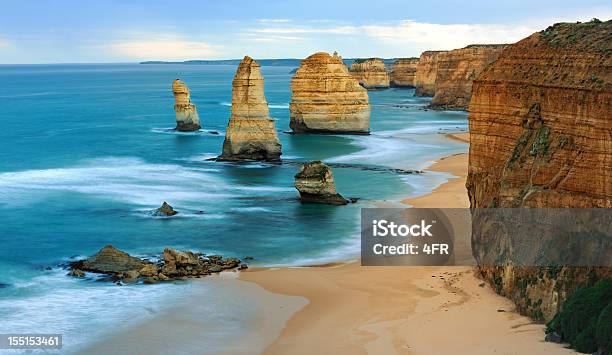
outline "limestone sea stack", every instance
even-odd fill
[[[534,34],[504,49],[498,60],[489,66],[474,80],[469,111],[470,148],[467,186],[471,207],[530,208],[612,208],[612,55],[612,22],[593,21],[588,23],[567,23],[557,24]],[[550,268],[505,266],[484,267],[480,271],[497,291],[515,301],[519,311],[542,321],[550,320],[570,294],[579,287],[590,286],[598,279],[612,276],[612,268],[558,266]],[[472,243],[475,256],[485,256],[492,243],[504,243],[503,238],[490,238],[482,233],[486,228],[475,225]],[[534,236],[534,247],[554,248],[556,240],[554,236]]]
[[[435,92],[437,71],[438,56],[446,51],[426,51],[421,54],[418,62],[415,77],[415,96],[434,96]]]
[[[269,116],[269,108],[264,93],[264,80],[260,70],[260,65],[249,56],[245,56],[238,67],[232,85],[232,99],[231,116],[226,131],[222,154],[219,158],[223,160],[243,160],[276,161],[280,160],[281,152],[281,145],[275,127],[275,122]]]
[[[390,85],[396,87],[415,87],[415,77],[419,58],[400,58],[393,63],[391,72],[390,77]]]
[[[502,44],[498,45],[495,44],[491,45],[470,45],[464,48],[453,50],[438,54],[435,87],[435,94],[431,102],[430,107],[435,109],[466,110],[469,104],[471,96],[472,82],[485,68],[499,57],[502,51],[507,45]]]
[[[370,130],[370,110],[367,91],[349,73],[340,56],[335,52],[333,56],[323,51],[310,56],[302,61],[300,67],[292,79],[291,83],[292,97],[290,105],[290,127],[294,133],[323,133],[346,134],[368,134]]]
[[[338,205],[346,205],[349,201],[336,192],[334,181],[331,168],[320,161],[314,161],[309,163],[302,165],[299,172],[295,176],[295,180],[294,184],[300,195],[301,201],[305,203],[314,203]]]
[[[176,78],[173,82],[173,92],[175,100],[174,110],[175,110],[177,126],[176,125],[176,130],[181,131],[198,131],[201,127],[199,117],[196,107],[190,100],[190,94],[189,90],[184,82]]]
[[[360,85],[367,89],[381,89],[388,88],[390,84],[390,80],[383,60],[379,58],[371,58],[369,59],[359,59],[352,63],[350,70],[351,75],[356,79],[357,79]]]

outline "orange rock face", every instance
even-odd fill
[[[506,45],[471,45],[464,48],[458,49],[438,54],[435,84],[435,94],[429,107],[441,109],[445,109],[466,110],[470,101],[473,81],[486,67],[497,59]]]
[[[174,108],[176,116],[176,121],[177,123],[176,130],[181,131],[196,131],[201,128],[199,116],[195,105],[190,100],[190,94],[189,90],[184,82],[178,79],[175,79],[172,86],[175,99],[175,103]]]
[[[364,60],[357,60],[351,65],[350,72],[353,77],[358,80],[360,85],[367,89],[375,89],[388,88],[390,84],[390,80],[383,60],[379,58],[372,58]]]
[[[469,110],[470,149],[467,187],[472,207],[548,207],[563,208],[612,207],[612,56],[612,22],[575,24],[557,24],[506,48],[496,62],[486,68],[474,82]],[[566,297],[578,287],[587,285],[602,277],[612,277],[611,268],[557,268],[551,273],[551,268],[483,267],[481,272],[500,292],[516,302],[519,310],[540,320],[548,320],[558,311]],[[473,239],[477,248],[494,242],[476,234]]]
[[[396,60],[393,64],[392,69],[390,76],[391,86],[400,87],[411,87],[415,86],[415,78],[416,74],[417,66],[419,62],[419,58],[401,58]]]
[[[436,84],[437,68],[438,56],[446,51],[424,51],[421,55],[418,62],[414,81],[415,83],[415,96],[434,96]]]

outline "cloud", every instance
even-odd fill
[[[292,21],[293,20],[287,19],[258,19],[257,21],[261,23],[288,23]]]
[[[204,58],[217,57],[220,55],[219,51],[219,46],[215,46],[205,42],[189,40],[177,37],[174,37],[149,35],[148,37],[156,39],[127,40],[114,42],[105,46],[110,49],[116,56],[140,60],[156,59],[159,60],[183,60],[195,58]]]
[[[358,27],[352,26],[339,26],[337,27],[325,27],[321,28],[311,27],[277,27],[254,29],[250,31],[260,33],[283,34],[330,34],[345,35],[358,34]]]
[[[7,40],[2,38],[0,38],[0,48],[8,47],[10,44],[11,43]]]
[[[383,41],[395,42],[399,45],[403,43],[410,43],[428,45],[433,49],[450,49],[463,47],[469,44],[513,43],[541,29],[542,26],[493,24],[444,24],[422,23],[410,20],[405,20],[396,25],[370,25],[361,27],[366,36]]]

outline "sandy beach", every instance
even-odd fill
[[[574,352],[560,345],[544,342],[544,327],[514,312],[514,303],[496,294],[476,276],[472,267],[362,267],[358,261],[346,264],[318,267],[289,268],[257,270],[241,273],[239,279],[256,283],[274,293],[304,297],[310,302],[290,319],[280,336],[266,349],[265,354],[384,354],[493,354],[561,354]],[[427,170],[450,172],[455,177],[425,196],[402,201],[415,207],[469,207],[465,185],[467,170],[467,154],[457,154],[439,160]],[[468,132],[448,137],[467,142]]]

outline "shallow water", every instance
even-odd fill
[[[423,111],[428,99],[413,97],[413,89],[394,89],[370,92],[372,111],[372,136],[280,135],[284,159],[293,163],[280,165],[216,163],[205,160],[220,153],[231,104],[231,85],[235,66],[146,65],[126,64],[118,65],[66,65],[0,66],[0,142],[0,245],[0,334],[28,330],[44,321],[46,332],[76,333],[82,324],[90,324],[92,314],[106,314],[96,327],[102,331],[133,316],[131,312],[146,314],[143,309],[163,304],[189,286],[169,285],[117,287],[91,280],[87,281],[68,279],[57,265],[75,256],[89,255],[108,243],[133,254],[146,256],[158,253],[166,246],[240,257],[251,255],[259,265],[301,265],[356,257],[359,253],[358,210],[380,200],[394,200],[425,193],[444,181],[446,174],[403,175],[352,168],[334,168],[337,189],[345,196],[362,198],[358,204],[340,207],[299,204],[292,180],[299,162],[318,159],[330,162],[422,169],[441,156],[464,151],[467,145],[446,139],[441,133],[466,129],[466,113]],[[266,95],[278,132],[288,131],[291,67],[263,67]],[[171,81],[178,76],[188,84],[202,121],[203,132],[178,133],[167,130],[175,125]],[[166,200],[180,212],[175,218],[154,218],[148,213]]]

